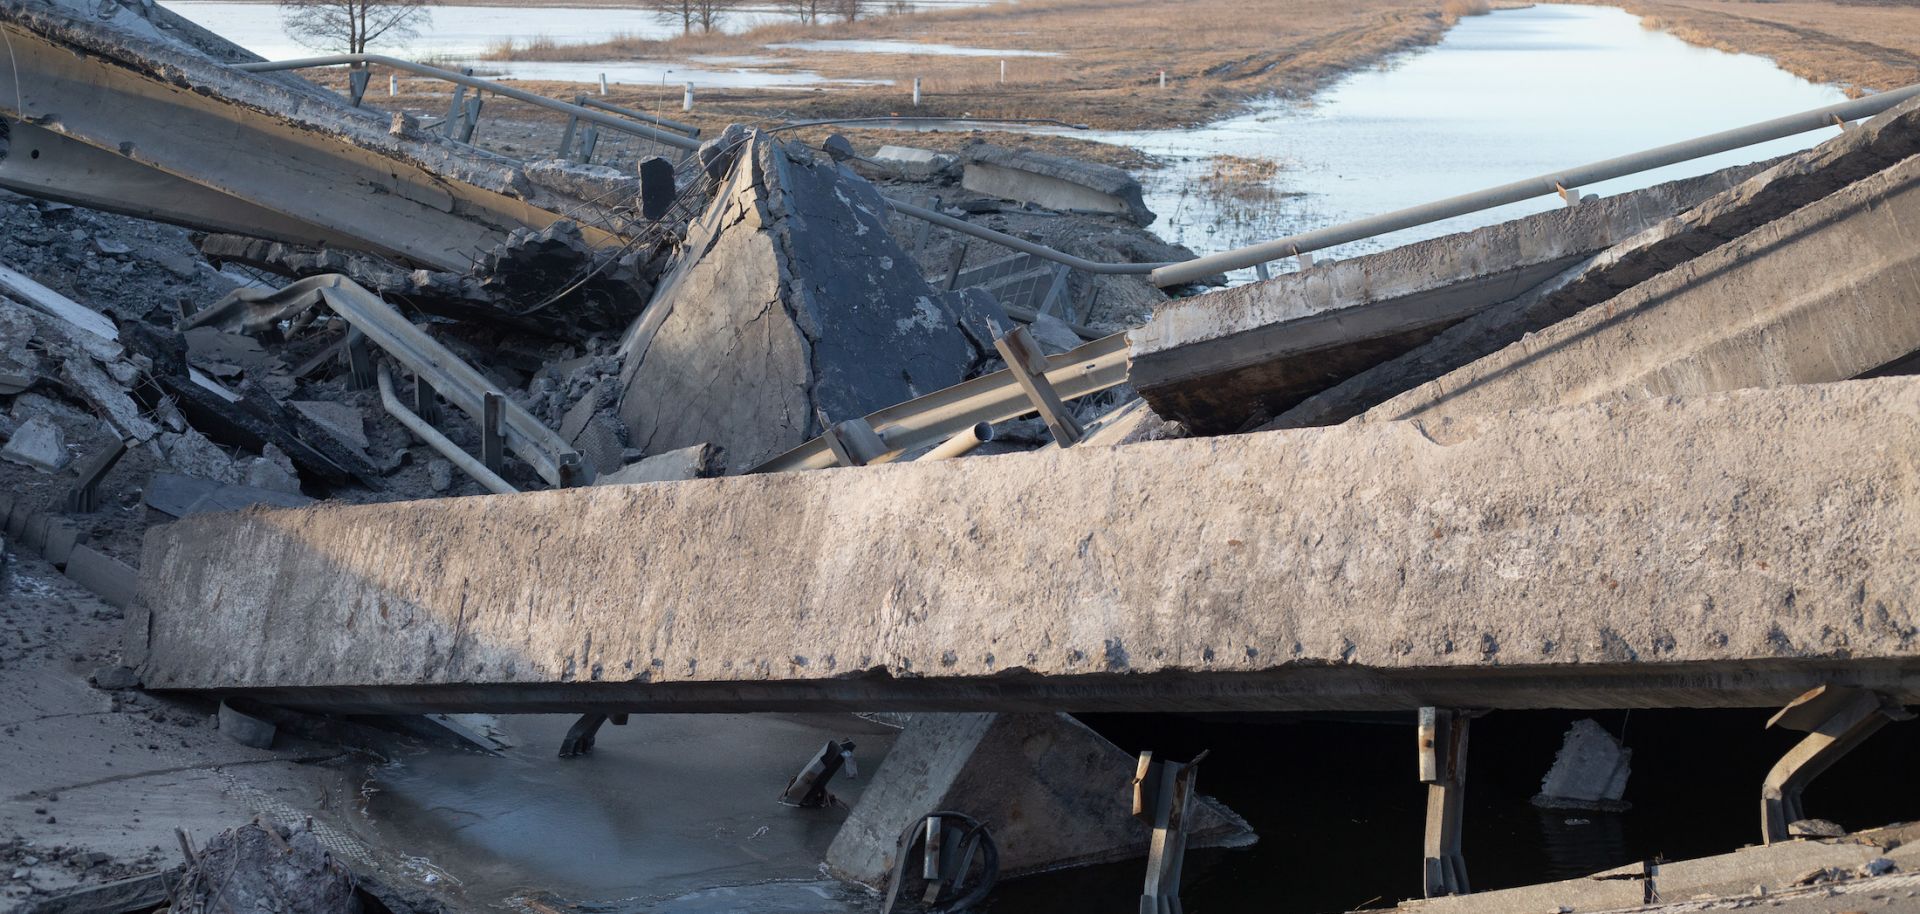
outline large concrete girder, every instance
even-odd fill
[[[1419,345],[1456,322],[1528,291],[1589,257],[1731,187],[1759,168],[1741,166],[1530,216],[1169,303],[1157,309],[1151,322],[1130,332],[1130,380],[1157,413],[1205,433],[1235,432],[1250,420],[1267,418],[1352,374]]]
[[[1494,353],[1381,404],[1362,418],[1371,421],[1499,411],[1592,401],[1603,397],[1691,395],[1731,389],[1825,382],[1855,377],[1920,350],[1920,308],[1915,307],[1920,281],[1920,155],[1863,179]]]
[[[154,192],[121,205],[178,223],[216,230],[237,230],[303,245],[341,243],[417,265],[453,270],[469,267],[475,252],[497,245],[516,227],[541,228],[564,216],[531,202],[540,193],[513,162],[433,137],[389,134],[381,115],[346,107],[318,90],[230,69],[196,52],[140,36],[117,22],[139,16],[115,5],[108,21],[81,18],[65,7],[40,0],[5,0],[0,6],[8,63],[0,69],[0,115],[21,120],[210,191],[187,200],[170,181],[139,182],[123,173],[114,179],[133,192],[147,185]],[[21,150],[16,144],[0,162],[0,182],[27,193],[44,192],[44,183],[6,163]],[[589,226],[589,240],[612,244],[613,235]],[[278,216],[255,224],[247,218],[261,209]],[[246,202],[229,210],[216,206],[222,196]]]
[[[1850,684],[1920,701],[1920,380],[1896,378],[1675,399],[1649,399],[1431,423],[1385,423],[849,469],[429,501],[196,516],[149,532],[141,565],[143,606],[130,615],[128,654],[150,688],[242,692],[289,706],[366,711],[909,709],[944,710],[1282,710],[1779,705],[1819,683]]]

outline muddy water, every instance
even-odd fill
[[[1140,148],[1171,166],[1146,177],[1148,205],[1162,217],[1152,227],[1165,238],[1208,253],[1371,215],[1844,100],[1841,90],[1796,78],[1763,58],[1704,49],[1641,27],[1636,17],[1611,7],[1543,5],[1464,19],[1436,45],[1400,55],[1379,68],[1353,74],[1304,103],[1277,100],[1261,103],[1241,115],[1193,129],[1071,134]],[[1607,194],[1803,149],[1833,134],[1824,130],[1582,189]],[[1330,255],[1347,256],[1501,221],[1559,205],[1558,198],[1542,198],[1346,246]],[[1210,178],[1218,169],[1224,178],[1254,174],[1238,191],[1218,192]],[[1269,179],[1259,179],[1261,169],[1223,156],[1279,165]]]

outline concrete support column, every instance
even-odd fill
[[[1468,737],[1469,715],[1458,710],[1424,707],[1418,711],[1418,733],[1420,777],[1428,786],[1423,875],[1426,898],[1470,892],[1461,841]]]

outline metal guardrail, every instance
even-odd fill
[[[636,122],[627,118],[539,95],[493,81],[384,55],[364,54],[342,54],[319,57],[231,65],[235,69],[250,72],[272,72],[329,67],[373,64],[446,81],[462,87],[478,89],[568,115],[587,123],[655,141],[681,150],[697,150],[701,142],[682,133]]]
[[[1580,186],[1622,177],[1715,154],[1879,114],[1920,93],[1920,84],[1859,99],[1827,106],[1563,170],[1367,218],[1153,269],[1150,281],[1162,287],[1189,283],[1227,270],[1247,268],[1288,257],[1308,254],[1325,248],[1551,194],[1576,192]]]

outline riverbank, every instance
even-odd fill
[[[1013,118],[1056,118],[1110,130],[1202,123],[1229,113],[1243,100],[1264,96],[1306,97],[1343,74],[1378,63],[1398,51],[1433,43],[1463,14],[1485,5],[1451,0],[1362,0],[1334,5],[1308,0],[1274,0],[1253,15],[1239,0],[1034,0],[811,26],[771,25],[735,35],[693,35],[662,41],[627,39],[584,45],[553,45],[536,41],[496,49],[493,59],[601,61],[701,57],[753,57],[762,67],[803,68],[830,79],[887,80],[889,85],[832,87],[831,91],[724,89],[702,91],[696,110],[722,121],[747,122],[895,114]],[[989,52],[981,55],[889,53],[766,47],[802,39],[809,41],[928,41]],[[627,94],[650,110],[679,108],[681,88],[673,83],[658,87],[626,86]],[[921,104],[912,105],[914,79],[921,81]]]
[[[1767,57],[1786,70],[1811,81],[1841,85],[1856,95],[1864,90],[1883,91],[1920,82],[1920,6],[1903,0],[1853,0],[1843,3],[1826,0],[1789,0],[1756,4],[1747,0],[1596,0],[1641,16],[1645,26],[1666,31],[1692,44]]]

